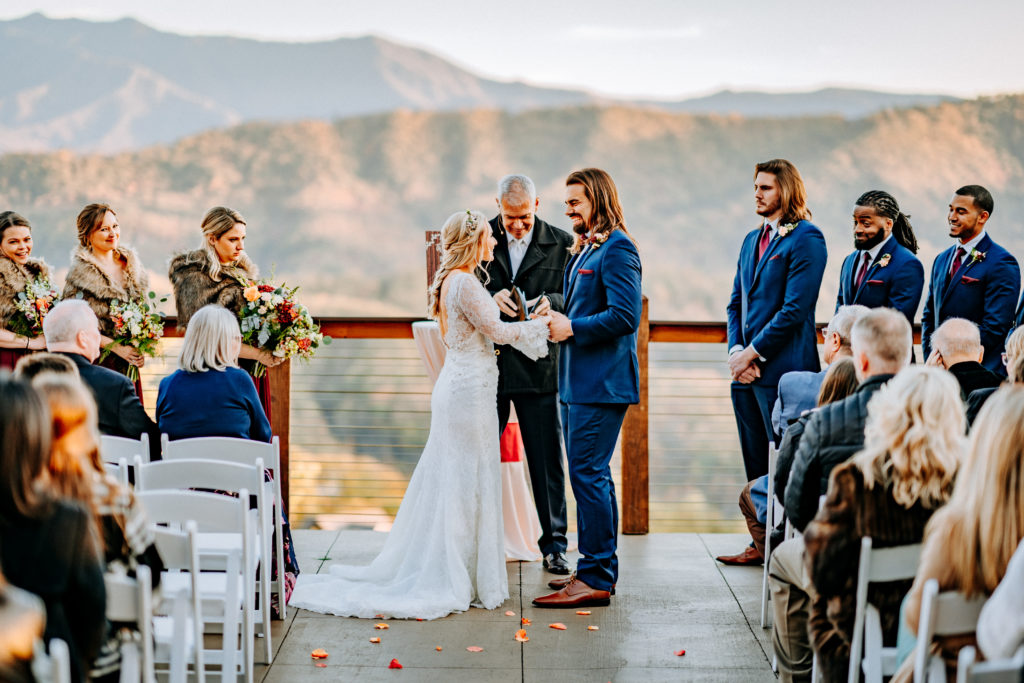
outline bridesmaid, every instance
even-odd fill
[[[179,329],[184,330],[192,316],[205,305],[218,303],[238,315],[245,301],[243,294],[245,283],[258,278],[258,269],[243,250],[247,227],[244,218],[234,209],[217,206],[207,212],[201,224],[202,238],[198,249],[175,256],[171,261],[169,275],[173,288],[177,312]],[[251,374],[257,360],[269,368],[280,364],[282,360],[265,351],[243,344],[239,356],[239,365]],[[271,419],[269,377],[265,374],[260,378],[253,378],[267,418]]]
[[[30,258],[32,250],[31,226],[25,218],[11,210],[0,213],[0,368],[11,369],[20,357],[30,352],[45,349],[45,339],[40,335],[31,339],[16,334],[6,328],[15,311],[15,301],[18,294],[23,291],[29,281],[38,277],[50,275],[49,267],[40,259]]]
[[[101,336],[101,346],[105,348],[112,344],[113,322],[109,315],[111,301],[138,301],[144,299],[148,291],[148,277],[135,251],[128,247],[120,245],[120,230],[116,213],[108,204],[93,203],[84,207],[76,219],[79,243],[72,253],[71,262],[62,297],[66,299],[81,296],[91,307],[99,320]],[[111,348],[111,354],[100,364],[126,375],[129,365],[143,368],[145,358],[137,349],[117,344]],[[141,402],[142,398],[141,380],[137,380],[134,386]]]

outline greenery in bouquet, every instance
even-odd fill
[[[133,347],[145,356],[153,357],[157,353],[159,342],[163,335],[164,321],[164,314],[158,311],[155,307],[157,295],[152,291],[146,296],[152,304],[143,299],[136,301],[122,302],[114,299],[109,307],[114,333],[111,344],[104,348],[101,360],[107,357],[115,345]],[[135,382],[140,376],[137,366],[129,364],[126,377]],[[164,303],[168,300],[166,296],[159,299],[159,303]]]
[[[18,293],[14,302],[16,309],[7,326],[8,330],[18,335],[28,338],[34,338],[42,334],[43,322],[46,315],[59,300],[59,293],[47,277],[39,276],[29,281],[23,291]]]
[[[267,352],[276,357],[286,359],[298,357],[307,360],[311,359],[319,345],[330,343],[330,338],[322,335],[309,312],[295,297],[298,287],[290,288],[284,284],[276,285],[266,281],[248,282],[244,290],[245,303],[239,314],[241,332],[244,343]],[[259,378],[266,372],[266,366],[258,361],[253,374]]]

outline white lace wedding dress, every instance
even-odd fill
[[[428,439],[381,553],[367,566],[332,565],[328,574],[301,574],[289,604],[297,608],[343,616],[435,619],[473,606],[494,609],[508,598],[502,519],[500,462],[496,400],[498,372],[492,343],[510,344],[534,360],[547,354],[548,329],[545,319],[514,323],[500,323],[498,306],[474,276],[457,271],[450,275],[445,300],[448,321],[445,342],[449,348],[431,397],[432,418]]]

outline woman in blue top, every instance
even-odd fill
[[[157,400],[157,419],[161,433],[167,433],[171,440],[215,436],[240,438],[270,442],[271,428],[251,379],[237,364],[242,341],[236,316],[220,305],[206,305],[193,316],[185,333],[184,343],[179,359],[179,369],[161,381]]]

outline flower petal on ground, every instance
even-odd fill
[[[443,650],[442,646],[436,646],[435,650],[439,652],[440,652]]]
[[[515,612],[510,610],[505,612],[505,616],[515,616]]]
[[[378,623],[374,625],[374,628],[378,630],[385,630],[389,629],[389,625],[385,623]]]
[[[678,656],[684,656],[686,652],[685,650],[677,650],[679,651],[675,651],[675,655]]]
[[[598,631],[599,627],[595,625],[588,625],[587,628],[588,631]]]
[[[579,615],[587,616],[592,614],[592,611],[588,610],[580,610],[576,611],[576,614]]]
[[[467,651],[476,653],[478,652],[482,652],[484,648],[477,646],[470,646],[466,648]]]
[[[398,661],[397,659],[392,659],[388,666],[389,669],[402,669],[403,667]]]
[[[549,624],[549,627],[553,629],[560,630],[566,630],[567,628],[564,623],[557,622],[555,623]]]
[[[524,616],[521,620],[521,625],[526,626],[528,626],[532,624],[531,620],[525,617]]]
[[[311,657],[315,659],[323,659],[328,657],[328,653],[323,649],[319,648],[311,651]]]
[[[530,640],[527,634],[525,629],[519,629],[515,635],[515,640],[518,642],[527,642]]]
[[[378,644],[382,641],[380,637],[374,637],[369,639],[370,644],[371,643]]]

